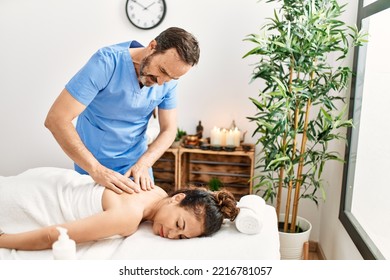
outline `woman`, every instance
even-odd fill
[[[81,175],[74,171],[54,168],[39,168],[33,169],[14,177],[0,177],[0,217],[0,228],[5,229],[0,235],[0,248],[27,250],[38,250],[49,249],[58,238],[59,234],[56,227],[60,226],[66,228],[71,239],[79,243],[102,239],[117,235],[125,237],[134,233],[142,221],[151,221],[153,225],[152,229],[155,234],[165,238],[175,239],[188,238],[211,235],[219,230],[224,218],[234,220],[239,211],[233,195],[227,191],[211,192],[201,189],[190,189],[180,190],[168,196],[166,192],[157,186],[153,189],[133,194],[124,193],[118,194],[97,184],[87,175]],[[33,205],[34,209],[42,207],[42,203],[51,204],[48,212],[56,212],[54,208],[59,207],[58,212],[81,212],[90,214],[65,214],[64,222],[22,232],[18,231],[10,232],[10,227],[6,225],[12,221],[17,227],[25,221],[15,221],[15,217],[10,217],[3,211],[9,211],[11,216],[14,215],[22,220],[29,218],[30,212],[25,209],[24,200]],[[94,210],[78,211],[86,205]],[[27,217],[19,218],[27,212]],[[57,199],[59,205],[53,202]]]

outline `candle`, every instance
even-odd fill
[[[214,126],[215,127],[211,130],[210,137],[210,142],[211,146],[214,146],[221,145],[221,133],[219,128]]]
[[[226,139],[227,131],[224,127],[220,132],[221,142],[221,146],[226,146]]]
[[[240,145],[241,136],[241,132],[239,131],[237,127],[235,127],[235,129],[233,131],[234,146],[239,147]]]
[[[227,130],[226,137],[226,146],[235,146],[234,137],[234,132],[231,128],[228,132]]]

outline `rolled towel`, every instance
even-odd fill
[[[264,199],[259,196],[255,195],[247,195],[242,197],[238,203],[238,207],[241,209],[235,220],[235,224],[238,231],[247,234],[255,234],[260,233],[263,226],[264,212],[265,203]]]

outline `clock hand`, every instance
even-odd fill
[[[150,7],[156,3],[154,2],[152,3],[143,9],[146,10]]]
[[[144,9],[148,9],[147,8],[135,0],[131,0],[131,1],[140,6]]]

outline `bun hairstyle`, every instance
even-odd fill
[[[169,196],[172,196],[179,193],[185,193],[185,198],[180,203],[179,205],[187,210],[192,211],[197,219],[203,222],[204,228],[202,236],[208,236],[216,232],[220,229],[224,219],[228,219],[233,222],[239,213],[239,209],[237,206],[237,202],[231,192],[224,190],[212,192],[204,188],[195,187],[191,187],[186,189],[180,189]]]
[[[237,202],[234,196],[231,192],[223,190],[219,191],[217,191],[212,193],[217,203],[220,207],[220,210],[225,218],[231,220],[229,221],[234,221],[237,216],[239,212],[239,208],[237,206]]]

